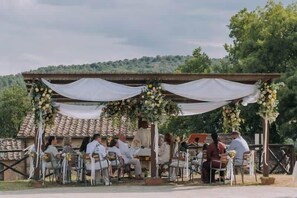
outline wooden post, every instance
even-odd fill
[[[151,126],[151,178],[155,178],[156,176],[156,154],[154,150],[154,146],[155,130],[155,126],[153,123]]]
[[[40,161],[37,165],[37,167],[35,164],[34,173],[34,177],[33,177],[36,181],[40,179]],[[35,127],[35,134],[34,143],[36,152],[37,154],[37,149],[40,149],[37,147],[38,143],[38,127]],[[35,154],[35,158],[34,160],[36,164],[38,160],[36,159],[40,156],[36,155]]]
[[[268,120],[263,119],[263,140],[264,138],[263,145],[263,152],[267,154],[263,156],[263,176],[265,177],[269,177],[269,151],[268,147],[269,143],[269,124]],[[266,130],[266,134],[265,132]],[[265,157],[266,155],[266,159]]]

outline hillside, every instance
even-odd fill
[[[89,64],[77,65],[71,65],[67,66],[63,65],[57,66],[50,66],[38,68],[37,70],[32,70],[29,72],[50,73],[76,73],[80,72],[84,73],[97,72],[111,73],[115,72],[120,73],[154,73],[152,72],[161,73],[170,73],[174,71],[179,65],[184,64],[185,60],[191,56],[157,56],[155,57],[143,57],[138,59],[134,59],[128,60],[128,59],[116,61],[101,62]],[[24,85],[21,75],[9,75],[7,76],[0,76],[0,90],[5,87],[16,85]]]
[[[169,73],[174,72],[176,68],[180,65],[184,64],[186,60],[192,56],[157,56],[155,57],[143,57],[138,59],[134,59],[128,60],[128,59],[116,61],[101,62],[89,64],[78,65],[74,65],[64,66],[66,65],[53,66],[41,67],[35,70],[32,70],[28,72],[51,73],[90,73],[94,72],[113,73]],[[14,85],[20,85],[24,86],[24,83],[20,74],[16,75],[0,76],[0,90],[6,87]],[[211,59],[213,68],[214,67],[221,65],[221,59]]]

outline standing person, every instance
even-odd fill
[[[249,147],[247,143],[243,138],[240,133],[241,132],[235,131],[234,130],[231,134],[232,139],[233,139],[230,144],[228,148],[228,151],[235,150],[236,152],[234,164],[235,166],[237,165],[242,165],[243,153],[248,151],[250,150]]]
[[[210,183],[210,175],[209,177],[210,169],[210,165],[212,161],[212,166],[215,167],[219,168],[220,166],[220,155],[226,153],[225,146],[223,143],[218,141],[218,134],[216,133],[212,133],[211,136],[213,140],[213,142],[208,146],[207,151],[207,161],[205,161],[202,165],[202,172],[201,177],[203,182],[206,183]],[[213,171],[211,181],[214,182],[215,175],[214,172]],[[221,171],[220,174],[221,178],[223,176],[224,172]],[[222,167],[225,167],[226,165],[227,164],[223,164]]]
[[[105,180],[105,185],[109,185],[112,183],[109,181],[108,170],[108,162],[106,159],[107,151],[106,153],[106,148],[102,145],[101,141],[101,137],[100,134],[94,134],[92,140],[87,146],[86,154],[98,154],[100,158],[101,168],[99,162],[96,162],[95,167],[96,165],[96,170],[102,168],[103,176],[104,182]]]
[[[135,169],[135,178],[137,179],[141,179],[142,170],[141,165],[139,159],[135,159],[130,152],[128,145],[125,143],[126,137],[125,139],[125,135],[121,134],[119,134],[119,139],[118,141],[119,149],[122,155],[125,164],[130,164],[134,165]]]

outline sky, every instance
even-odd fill
[[[14,74],[50,65],[63,65],[80,64],[138,58],[145,56],[168,55],[191,55],[193,50],[199,46],[212,58],[220,58],[226,55],[223,45],[230,42],[228,26],[231,17],[243,8],[253,10],[258,6],[265,6],[266,0],[142,0],[0,0],[0,75]],[[283,5],[291,4],[294,0],[282,0]]]

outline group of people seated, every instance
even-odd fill
[[[247,143],[238,131],[233,131],[231,134],[232,140],[229,146],[228,147],[220,141],[220,140],[217,133],[215,133],[211,134],[212,139],[213,141],[209,145],[206,152],[207,159],[206,160],[202,165],[202,172],[201,177],[203,182],[206,183],[215,182],[215,172],[213,169],[211,176],[212,176],[210,179],[210,165],[215,168],[222,168],[226,167],[227,164],[220,164],[220,158],[222,154],[224,154],[229,151],[233,151],[233,149],[236,153],[234,160],[234,166],[241,165],[243,157],[244,152],[245,152],[249,151],[249,147]],[[224,172],[220,170],[220,181],[223,180],[223,176]]]
[[[124,134],[118,134],[117,138],[113,138],[108,141],[108,145],[104,145],[101,139],[101,135],[97,133],[93,135],[92,140],[88,137],[84,138],[79,150],[81,154],[93,155],[96,154],[99,158],[100,164],[98,160],[95,164],[95,170],[101,170],[103,179],[100,174],[95,175],[101,180],[102,179],[106,185],[110,185],[109,176],[111,173],[112,175],[111,166],[116,166],[110,162],[107,157],[109,152],[115,153],[118,161],[116,162],[121,168],[121,174],[123,174],[123,168],[127,165],[133,165],[135,170],[135,179],[142,179],[142,169],[140,161],[132,154]],[[210,178],[210,163],[214,167],[219,167],[220,156],[228,151],[232,150],[236,150],[236,156],[234,161],[235,165],[241,164],[242,157],[244,152],[249,151],[249,148],[247,143],[242,137],[239,132],[235,131],[231,133],[232,141],[228,148],[220,140],[217,133],[213,133],[211,136],[213,141],[209,145],[204,144],[202,151],[198,153],[196,157],[192,162],[192,164],[197,164],[202,167],[201,174],[202,181],[205,183],[214,182],[214,174],[212,174],[212,178]],[[167,134],[159,136],[159,142],[158,163],[160,168],[165,164],[169,164],[169,167],[174,167],[169,170],[171,174],[171,180],[175,180],[175,172],[174,168],[179,162],[179,166],[184,167],[185,165],[184,160],[178,160],[182,152],[185,158],[187,147],[186,141],[179,144],[177,142],[174,148],[173,138],[168,132]],[[59,166],[63,154],[68,153],[74,154],[75,152],[71,145],[71,138],[69,137],[64,138],[64,147],[60,153],[56,147],[57,143],[57,138],[54,136],[50,136],[44,148],[44,153],[50,154],[52,157],[51,162],[45,163],[46,168],[54,168]],[[144,147],[142,143],[142,139],[139,134],[134,139],[131,146]],[[86,163],[86,169],[88,170],[92,169],[90,163]],[[206,154],[206,159],[203,163],[202,157],[204,151]],[[145,142],[147,147],[150,141],[146,138]],[[220,173],[221,177],[224,173]],[[227,166],[224,164],[220,166]]]

